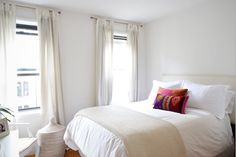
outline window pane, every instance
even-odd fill
[[[112,104],[116,104],[129,102],[129,76],[130,62],[130,58],[128,54],[127,47],[127,40],[118,40],[114,39],[113,42],[113,87]]]
[[[40,63],[39,56],[39,41],[37,33],[37,30],[31,30],[28,28],[38,28],[31,24],[33,23],[28,23],[28,25],[32,27],[24,28],[19,28],[19,24],[20,23],[17,23],[16,36],[16,49],[17,65],[17,70],[16,68],[17,76],[17,102],[18,110],[34,108],[40,107],[37,101],[39,92],[39,67]],[[27,25],[27,22],[24,21],[24,22],[20,24]]]
[[[17,69],[21,69],[19,70],[26,69],[31,69],[35,71],[39,69],[39,51],[38,36],[32,35],[28,35],[16,34],[16,52],[18,60],[17,61]]]

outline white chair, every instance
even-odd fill
[[[36,154],[37,144],[37,138],[33,137],[33,136],[29,128],[29,123],[12,123],[8,126],[10,126],[10,130],[17,130],[19,128],[23,128],[27,129],[24,131],[27,131],[28,137],[20,138],[18,138],[18,143],[19,157],[24,157],[29,155]]]

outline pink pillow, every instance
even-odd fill
[[[184,89],[180,88],[176,89],[165,88],[159,87],[158,94],[161,94],[167,96],[185,96],[187,94],[188,90],[189,89]]]

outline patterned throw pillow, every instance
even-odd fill
[[[171,111],[184,114],[185,113],[185,109],[188,98],[188,96],[168,96],[160,94],[157,94],[157,96],[154,103],[154,107],[152,108],[156,109],[160,109],[164,110]]]
[[[182,88],[176,89],[171,89],[159,87],[158,94],[161,94],[167,96],[185,96],[187,94],[188,90],[189,89],[180,89]]]

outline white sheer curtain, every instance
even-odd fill
[[[15,12],[15,5],[6,3],[0,2],[0,104],[1,104],[10,108],[14,110],[16,109],[15,101],[16,95],[16,70],[14,52],[15,54],[14,47],[15,29],[16,25]]]
[[[96,87],[97,101],[97,105],[108,105],[111,103],[112,95],[112,82],[113,78],[112,65],[112,59],[113,39],[113,23],[110,21],[105,20],[101,19],[97,19],[96,26]]]
[[[37,13],[38,21],[38,26],[40,45],[40,58],[41,68],[40,72],[41,78],[41,100],[43,119],[43,123],[47,123],[50,117],[54,116],[56,118],[57,122],[61,124],[65,124],[64,115],[64,110],[62,94],[61,79],[60,67],[59,48],[59,44],[57,27],[58,13],[53,11],[37,9]]]
[[[128,26],[127,41],[131,60],[130,73],[130,87],[129,98],[131,102],[139,100],[138,99],[138,40],[139,30],[139,26],[134,24],[128,24]]]

